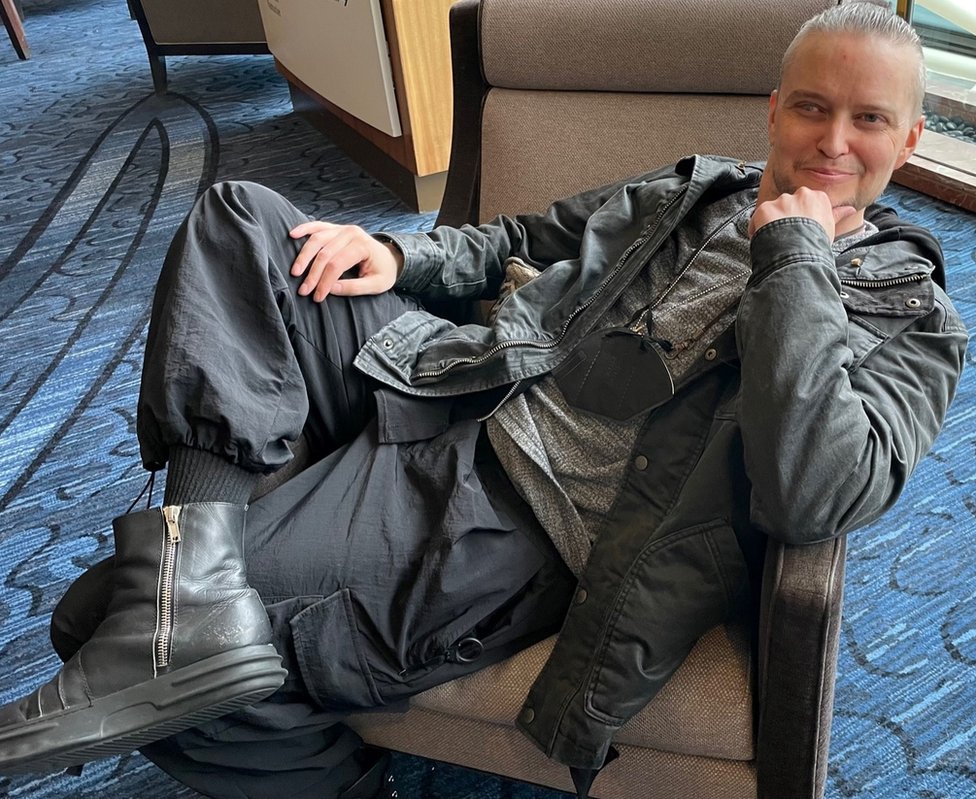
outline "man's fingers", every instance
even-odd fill
[[[303,273],[322,248],[329,245],[337,237],[341,235],[344,227],[325,222],[311,221],[297,226],[289,231],[289,235],[294,238],[308,237],[298,254],[290,269],[290,273],[294,276],[298,276]]]
[[[293,238],[299,238],[310,235],[320,230],[326,230],[339,227],[339,226],[328,222],[312,220],[298,225],[289,231],[289,235]]]
[[[382,276],[378,275],[371,275],[363,277],[339,279],[334,282],[331,287],[330,293],[337,295],[350,296],[369,295],[382,293],[385,289]]]
[[[347,242],[338,241],[333,243],[328,250],[323,249],[315,257],[298,291],[300,295],[305,296],[314,293],[313,298],[317,301],[321,301],[331,290],[333,284],[344,272],[356,265],[362,260],[362,255],[357,248],[346,246]]]
[[[328,268],[330,262],[334,257],[347,262],[350,257],[356,257],[354,253],[347,252],[353,239],[348,233],[344,233],[340,227],[326,233],[318,233],[310,237],[304,246],[292,266],[291,274],[296,277],[308,270],[299,292],[301,294],[308,294],[320,279],[324,270]],[[359,248],[352,248],[357,253]]]

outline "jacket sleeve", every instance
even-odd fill
[[[930,311],[907,322],[904,328],[880,344],[856,369],[848,338],[849,320],[841,298],[841,287],[826,231],[811,219],[780,219],[761,228],[751,242],[753,272],[742,299],[736,326],[742,373],[739,414],[747,473],[752,485],[751,510],[753,523],[771,536],[790,543],[807,543],[834,537],[873,521],[895,502],[919,460],[928,452],[943,422],[961,373],[967,341],[966,330],[946,297],[931,283],[935,299]]]
[[[555,202],[544,213],[511,217],[501,216],[480,226],[467,225],[457,228],[442,226],[423,234],[382,233],[380,237],[395,244],[404,255],[404,265],[395,288],[428,300],[495,298],[503,279],[506,259],[514,256],[539,269],[579,256],[582,237],[592,215],[614,194],[628,184],[672,174],[675,168],[669,167],[639,178],[632,178],[598,188]]]

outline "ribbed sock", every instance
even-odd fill
[[[237,466],[224,458],[203,450],[179,446],[170,449],[164,497],[164,505],[181,505],[193,502],[226,502],[243,505],[247,503],[260,475]]]

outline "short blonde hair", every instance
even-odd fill
[[[780,83],[800,43],[809,35],[815,33],[832,34],[841,33],[875,37],[912,50],[917,58],[917,68],[913,89],[916,112],[921,115],[925,95],[926,75],[922,45],[918,35],[908,23],[893,12],[887,4],[882,5],[865,0],[856,2],[843,2],[820,13],[803,24],[784,54],[780,71]]]

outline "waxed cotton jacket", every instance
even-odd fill
[[[647,415],[619,496],[591,554],[556,645],[517,719],[520,727],[546,754],[570,766],[591,770],[603,765],[613,734],[658,691],[703,632],[732,614],[747,591],[768,535],[796,545],[838,536],[874,520],[893,504],[942,425],[962,369],[968,334],[939,283],[945,283],[941,250],[931,235],[876,207],[868,214],[880,230],[834,258],[825,229],[811,220],[787,217],[762,227],[751,241],[752,273],[740,301],[735,325],[719,337],[677,385],[674,397]],[[403,395],[446,396],[503,389],[546,373],[561,362],[692,209],[719,193],[739,192],[758,185],[762,167],[695,155],[663,170],[555,203],[545,214],[498,219],[481,227],[439,228],[428,234],[390,236],[405,254],[399,289],[434,298],[491,297],[502,281],[506,259],[513,256],[544,271],[502,303],[493,326],[455,325],[421,311],[407,313],[371,337],[358,356],[356,366]],[[381,419],[381,428],[409,437],[410,419]],[[380,403],[380,415],[396,416],[397,405]]]

